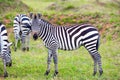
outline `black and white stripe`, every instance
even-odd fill
[[[1,23],[0,24],[0,57],[2,58],[4,66],[4,77],[7,77],[8,75],[6,68],[6,66],[11,66],[12,64],[11,56],[11,52],[10,47],[12,43],[9,43],[7,33],[5,26]]]
[[[27,49],[28,51],[29,49],[29,38],[31,30],[31,26],[29,17],[26,16],[28,15],[21,14],[17,15],[14,19],[14,25],[13,23],[14,28],[12,29],[14,29],[15,41],[15,50],[16,52],[18,40],[21,40],[22,42],[22,49],[23,51]]]
[[[36,32],[32,32],[34,33],[33,38],[35,39],[39,38],[36,36],[39,36],[44,42],[45,46],[49,49],[48,54],[48,66],[47,70],[45,74],[48,75],[48,74],[50,70],[50,66],[51,58],[53,55],[53,59],[55,64],[55,76],[58,72],[57,67],[57,51],[58,49],[67,50],[73,50],[79,48],[80,46],[84,46],[88,51],[92,57],[94,61],[94,74],[92,75],[95,75],[97,71],[97,63],[99,67],[100,76],[103,72],[101,62],[101,58],[99,53],[98,52],[99,40],[100,36],[99,33],[96,28],[89,24],[76,25],[64,27],[65,26],[53,26],[52,24],[45,20],[40,18],[40,14],[36,14],[32,16],[31,15],[32,21],[32,29]]]

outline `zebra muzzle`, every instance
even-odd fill
[[[22,35],[22,31],[21,32],[20,30],[19,35]]]
[[[11,67],[12,65],[12,61],[9,62],[8,63],[7,61],[6,66]]]
[[[36,40],[38,39],[38,35],[36,33],[33,35],[33,39]]]

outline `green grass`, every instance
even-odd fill
[[[30,47],[30,51],[28,52],[22,52],[19,48],[17,52],[14,52],[13,48],[12,50],[12,58],[13,64],[11,68],[7,67],[8,73],[9,73],[9,77],[4,80],[120,80],[120,51],[120,37],[119,39],[120,33],[120,22],[119,9],[117,4],[110,2],[110,0],[100,0],[100,4],[96,3],[95,0],[91,1],[87,0],[66,0],[70,2],[65,2],[53,0],[21,0],[30,7],[30,10],[24,9],[26,10],[20,9],[23,7],[16,8],[10,12],[10,11],[4,14],[2,10],[1,12],[0,10],[2,17],[0,17],[0,20],[7,19],[8,19],[12,22],[17,12],[20,13],[37,12],[41,12],[46,19],[47,17],[47,19],[55,24],[64,25],[68,23],[69,24],[86,23],[90,23],[96,26],[99,30],[104,29],[104,27],[108,26],[101,35],[101,44],[99,50],[100,53],[102,57],[103,67],[104,72],[102,76],[100,78],[98,73],[97,73],[96,77],[92,76],[93,70],[93,61],[91,57],[84,47],[82,47],[79,49],[72,51],[67,51],[59,50],[58,53],[59,64],[58,62],[59,75],[57,77],[53,78],[54,69],[54,65],[52,60],[51,67],[51,71],[49,75],[48,76],[44,76],[44,72],[46,71],[47,61],[47,50],[44,46],[42,41],[41,40],[33,41],[31,38]],[[3,65],[1,60],[0,65],[0,75],[3,75]],[[7,2],[9,5],[14,4],[9,1],[11,0],[0,0],[0,2]],[[9,33],[10,37],[10,41],[14,41],[12,33]],[[12,23],[8,23],[10,24],[6,24],[7,27],[12,26]],[[51,5],[55,5],[52,8]],[[3,9],[2,7],[1,10]]]
[[[59,50],[58,53],[58,57],[59,61],[58,64],[59,74],[56,78],[55,76],[55,80],[99,80],[119,80],[120,78],[120,71],[119,73],[120,67],[120,49],[119,51],[120,46],[120,42],[118,41],[108,41],[106,42],[102,41],[100,46],[99,51],[102,57],[103,67],[104,72],[102,76],[100,78],[98,72],[97,74],[94,78],[94,76],[92,76],[93,68],[93,61],[89,54],[84,47],[82,47],[79,49],[72,51],[67,51]],[[10,67],[7,68],[9,75],[9,77],[5,79],[8,80],[45,80],[45,79],[49,80],[53,80],[54,66],[53,62],[52,60],[51,67],[51,71],[49,75],[48,76],[44,76],[44,73],[46,69],[47,64],[47,50],[44,46],[42,41],[40,40],[35,41],[31,40],[30,47],[30,51],[28,52],[23,52],[20,50],[19,50],[16,52],[12,51],[12,59],[13,63],[12,67],[8,68]],[[1,76],[3,73],[2,66],[4,65],[0,64],[1,68],[0,72]]]

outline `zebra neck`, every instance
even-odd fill
[[[52,34],[53,32],[53,27],[49,25],[43,25],[45,26],[41,26],[40,29],[39,34],[38,34],[40,38],[44,41],[46,37]]]
[[[43,19],[41,19],[40,31],[39,32],[39,37],[44,41],[46,38],[47,37],[54,33],[54,26],[49,22]]]

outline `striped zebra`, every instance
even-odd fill
[[[11,47],[12,43],[9,43],[7,33],[5,26],[1,23],[0,24],[0,56],[2,59],[4,66],[4,77],[7,77],[8,75],[6,68],[6,66],[10,66],[9,67],[12,65],[11,54],[10,45]]]
[[[58,49],[67,50],[74,50],[80,47],[80,46],[84,46],[88,51],[92,57],[94,62],[94,70],[93,74],[94,76],[97,72],[97,64],[99,68],[99,72],[101,76],[103,72],[102,68],[101,57],[98,51],[99,44],[99,40],[100,36],[99,33],[96,28],[89,24],[76,25],[63,27],[64,26],[55,26],[50,23],[47,21],[41,18],[41,14],[36,14],[30,13],[32,27],[33,33],[33,37],[35,41],[39,36],[42,39],[46,47],[47,49],[48,47],[48,52],[47,65],[47,69],[45,73],[45,75],[48,75],[50,71],[50,67],[51,59],[53,56],[53,60],[55,65],[55,70],[54,75],[55,77],[58,73],[58,64],[57,51]]]
[[[29,51],[29,39],[31,30],[31,26],[29,17],[26,16],[28,15],[22,14],[18,14],[14,19],[14,24],[13,22],[14,29],[13,27],[14,31],[15,43],[15,52],[17,49],[18,41],[21,41],[22,43],[22,50],[25,51],[25,50]]]

